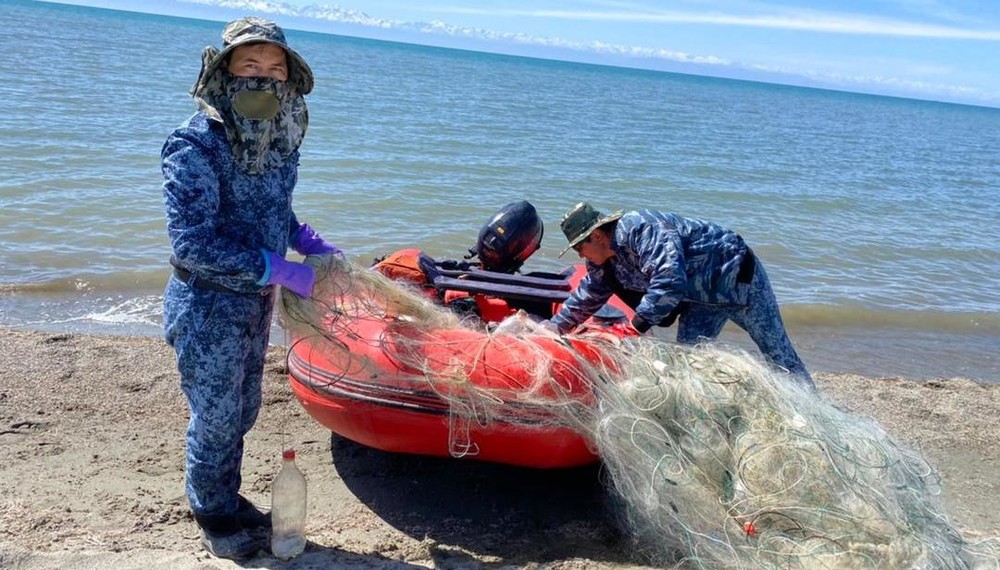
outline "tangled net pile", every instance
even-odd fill
[[[687,348],[644,341],[631,350],[619,382],[601,385],[593,433],[617,491],[622,497],[629,527],[638,532],[640,546],[653,548],[652,557],[666,562],[676,552],[699,568],[997,568],[1000,540],[970,545],[949,524],[935,503],[939,480],[933,469],[918,455],[893,441],[876,423],[843,412],[744,353],[707,347]]]
[[[418,292],[371,271],[356,269],[334,256],[307,260],[318,270],[314,301],[283,293],[281,301],[282,322],[294,339],[310,338],[331,352],[347,350],[342,340],[350,322],[367,318],[406,323],[405,340],[371,339],[417,381],[433,389],[450,407],[454,456],[476,449],[467,426],[509,420],[527,413],[546,414],[553,425],[571,426],[590,440],[607,469],[626,529],[644,555],[655,563],[700,568],[888,568],[893,569],[1000,568],[1000,538],[968,542],[949,523],[937,505],[938,475],[919,455],[898,444],[874,422],[841,411],[744,352],[708,347],[683,347],[643,338],[624,341],[599,336],[587,339],[587,346],[599,347],[599,357],[576,350],[579,344],[559,344],[576,355],[571,364],[551,357],[553,343],[559,342],[525,319],[512,319],[490,332],[482,324],[462,320]],[[456,362],[429,362],[420,344],[445,341],[434,333],[466,328],[486,345],[517,340],[520,346],[538,346],[520,381],[505,389],[479,387],[469,380],[477,355]],[[565,386],[566,373],[582,378],[588,390],[586,398]],[[359,371],[375,365],[358,356],[350,361]]]

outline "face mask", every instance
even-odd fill
[[[294,92],[287,82],[279,81],[269,78],[228,76],[225,87],[225,95],[231,106],[231,113],[222,113],[234,158],[241,169],[250,174],[262,173],[284,165],[300,146],[308,123],[308,115],[304,98]]]
[[[280,103],[275,95],[266,91],[240,91],[235,94],[232,99],[232,104],[234,112],[242,118],[254,120],[269,120],[274,118],[280,110]]]

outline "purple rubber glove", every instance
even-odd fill
[[[264,252],[268,266],[266,285],[279,285],[291,291],[297,295],[307,299],[311,297],[315,281],[315,273],[313,268],[307,264],[288,261],[272,252]]]
[[[293,247],[295,251],[303,256],[333,254],[343,257],[343,252],[331,243],[327,242],[312,228],[307,224],[301,224],[293,239]]]

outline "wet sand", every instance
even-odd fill
[[[241,564],[215,559],[203,551],[183,494],[183,447],[187,413],[170,349],[159,339],[0,330],[0,567],[30,570],[61,568],[141,569],[252,568],[506,568],[613,569],[646,568],[611,521],[599,466],[559,471],[538,471],[474,462],[388,454],[365,448],[333,435],[309,417],[294,398],[284,376],[283,349],[274,346],[268,357],[263,405],[258,422],[246,441],[243,490],[254,502],[267,506],[271,478],[278,469],[282,447],[293,445],[309,482],[308,548],[302,556],[285,564],[265,553]],[[847,410],[873,418],[898,440],[921,451],[942,476],[942,503],[949,520],[970,539],[1000,536],[1000,384],[953,378],[926,381],[816,374],[822,395]]]

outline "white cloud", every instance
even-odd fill
[[[447,13],[468,15],[540,18],[581,21],[626,22],[648,24],[694,24],[778,29],[840,34],[894,36],[1000,41],[1000,30],[964,28],[855,15],[844,15],[822,12],[800,10],[770,15],[737,15],[714,12],[701,13],[658,11],[577,11],[555,10],[517,10],[462,8],[440,10]]]
[[[896,36],[947,39],[1000,41],[1000,30],[948,26],[858,15],[843,15],[818,11],[794,10],[767,15],[738,15],[715,12],[628,11],[594,10],[584,11],[550,10],[495,9],[457,7],[437,7],[426,9],[437,13],[471,15],[490,17],[515,17],[604,22],[618,22],[648,24],[693,24],[791,30],[837,34]],[[427,22],[411,22],[370,17],[362,11],[341,8],[340,6],[314,5],[297,8],[286,3],[263,0],[180,0],[186,2],[285,15],[293,15],[380,28],[396,28],[467,37],[481,37],[489,39],[517,35],[482,29],[450,25],[438,20]]]
[[[245,10],[263,13],[287,15],[296,15],[297,9],[287,4],[270,2],[263,0],[180,0],[183,2],[213,6],[225,8]]]
[[[621,65],[629,65],[629,59],[639,66],[678,69],[672,64],[685,64],[714,67],[721,76],[747,77],[747,71],[782,76],[783,81],[797,77],[806,82],[845,90],[880,91],[891,89],[929,96],[944,95],[950,98],[973,98],[995,104],[996,94],[981,89],[927,81],[928,73],[912,73],[902,77],[916,77],[921,79],[889,77],[875,73],[853,74],[827,68],[830,61],[817,67],[805,61],[795,66],[737,62],[713,55],[694,55],[662,48],[625,45],[597,40],[579,41],[451,24],[439,19],[428,21],[410,21],[374,18],[362,11],[327,5],[297,8],[286,3],[263,0],[179,0],[229,8],[315,19],[335,23],[449,38],[496,43],[496,49],[514,45],[562,50],[580,54],[575,59],[594,62],[596,57],[618,58]],[[644,23],[676,23],[750,27],[827,33],[995,41],[1000,40],[1000,31],[917,23],[909,21],[808,11],[787,11],[779,15],[731,15],[727,14],[653,11],[627,11],[617,4],[611,9],[581,11],[481,9],[477,8],[423,8],[438,14],[502,16]],[[657,67],[653,61],[671,62]]]
[[[374,18],[361,11],[345,9],[338,6],[311,6],[297,8],[284,3],[261,0],[181,0],[187,2],[265,13],[305,17],[339,23],[352,24],[383,29],[395,29],[460,38],[505,42],[523,45],[564,49],[606,55],[653,59],[709,65],[732,65],[730,61],[714,56],[697,56],[665,49],[622,45],[600,41],[580,42],[551,37],[535,36],[521,33],[503,32],[487,29],[452,25],[442,21],[414,22]]]
[[[872,86],[876,86],[888,88],[893,91],[905,91],[911,93],[939,97],[943,94],[956,98],[966,99],[973,98],[984,98],[986,94],[975,88],[922,81],[918,81],[891,77],[860,75],[828,74],[814,78],[828,82],[833,82],[845,86],[860,87],[870,90]]]

